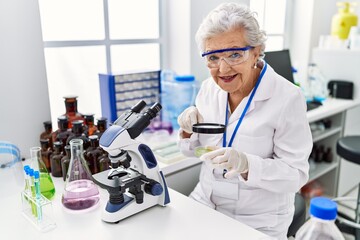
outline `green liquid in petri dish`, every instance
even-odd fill
[[[41,173],[40,176],[40,189],[43,196],[50,200],[54,197],[55,193],[55,189],[51,176],[48,174],[50,173]]]
[[[198,147],[194,149],[196,150],[195,151],[194,153],[196,157],[201,157],[203,154],[213,151],[213,149],[204,147]]]

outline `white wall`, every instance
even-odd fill
[[[20,147],[22,157],[28,157],[30,153],[29,148],[33,146],[39,146],[39,136],[43,129],[43,121],[50,120],[50,111],[46,73],[38,4],[38,0],[10,0],[12,1],[0,0],[0,85],[0,141],[9,141]]]
[[[249,0],[232,0],[234,1],[228,0],[196,0],[191,2],[191,23],[190,30],[191,42],[190,55],[191,67],[190,71],[195,75],[197,79],[201,81],[205,79],[210,76],[209,72],[203,60],[200,55],[200,52],[196,44],[195,39],[195,35],[199,26],[204,18],[206,17],[209,12],[220,4],[224,2],[236,2],[244,4],[249,6]]]
[[[291,57],[292,63],[296,64],[299,69],[299,76],[302,80],[306,78],[308,63],[312,61],[312,49],[318,47],[319,39],[321,35],[330,35],[331,31],[331,24],[332,18],[338,11],[336,4],[340,0],[293,0],[293,8],[294,18],[292,24],[292,30],[290,34],[291,37],[290,42]],[[360,8],[359,6],[355,9],[355,13],[360,17]]]
[[[208,77],[209,75],[208,71],[199,53],[199,51],[195,42],[195,34],[204,17],[219,4],[225,2],[237,2],[249,5],[249,0],[191,0],[177,0],[173,1],[168,1],[167,4],[169,21],[163,33],[168,34],[168,41],[169,46],[166,48],[170,50],[167,57],[168,62],[163,64],[166,67],[172,69],[179,74],[191,74],[195,75],[196,79],[201,81]]]
[[[181,75],[187,74],[191,74],[191,61],[189,61],[189,56],[191,40],[190,31],[191,18],[190,13],[190,0],[182,0],[180,1],[177,0],[173,1],[168,1],[167,12],[168,23],[164,32],[167,36],[168,46],[168,63],[164,63],[163,66],[171,69]]]

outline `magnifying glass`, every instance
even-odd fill
[[[212,123],[199,123],[193,125],[193,132],[197,133],[206,134],[221,134],[225,132],[226,128],[226,126],[222,124]]]

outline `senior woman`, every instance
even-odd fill
[[[289,81],[279,75],[263,60],[266,37],[264,32],[260,30],[253,13],[245,6],[234,3],[224,3],[211,11],[201,24],[196,34],[196,40],[212,77],[203,81],[195,102],[196,106],[189,107],[177,117],[180,128],[179,146],[185,155],[193,155],[195,146],[216,146],[216,150],[202,155],[200,159],[204,160],[200,175],[200,180],[190,197],[235,219],[277,239],[286,239],[287,231],[294,213],[294,195],[308,181],[308,160],[312,147],[312,138],[306,115],[306,102],[300,89]],[[200,122],[226,124],[225,134],[210,135],[193,133],[192,125]]]

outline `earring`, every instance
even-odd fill
[[[256,69],[257,67],[257,63],[255,63],[253,67],[253,69]]]

